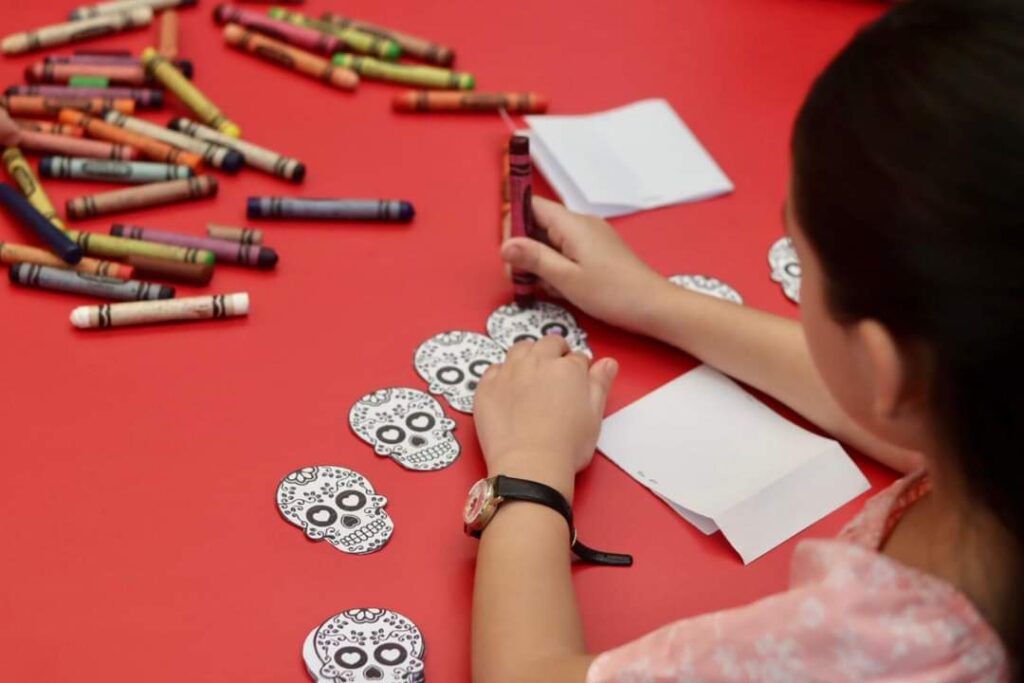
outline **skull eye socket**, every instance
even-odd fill
[[[569,331],[566,325],[556,322],[552,322],[544,325],[541,329],[542,335],[556,335],[564,337],[568,336]]]
[[[513,343],[516,343],[526,341],[537,341],[538,339],[535,335],[526,333],[528,334],[520,334],[514,338]]]
[[[374,657],[377,662],[385,666],[396,666],[404,662],[408,655],[404,647],[399,644],[396,643],[392,644],[384,644],[377,647],[374,652]]]
[[[796,262],[790,262],[785,264],[784,271],[789,275],[793,277],[801,277],[802,270],[800,264]]]
[[[425,412],[417,412],[408,416],[406,420],[406,424],[412,431],[419,432],[425,432],[434,428],[436,421],[433,415]]]
[[[324,505],[316,505],[309,508],[306,512],[306,519],[312,525],[318,527],[329,527],[337,521],[338,514],[332,507]]]
[[[356,490],[348,490],[340,493],[336,496],[335,501],[336,505],[342,510],[347,511],[354,511],[361,510],[366,504],[367,500],[365,494]]]
[[[472,375],[478,378],[480,378],[492,363],[487,360],[481,359],[472,362],[469,366],[469,370]]]
[[[336,651],[333,658],[336,664],[346,669],[355,669],[363,667],[367,662],[369,658],[367,654],[360,648],[355,646],[345,646]]]
[[[402,428],[395,425],[385,425],[377,429],[376,434],[378,440],[386,444],[392,445],[400,443],[405,439],[405,432]]]
[[[436,374],[437,379],[444,384],[453,385],[459,384],[464,379],[464,374],[462,370],[453,366],[446,366],[439,369]]]

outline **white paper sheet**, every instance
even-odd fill
[[[867,480],[837,442],[818,436],[791,423],[760,402],[727,377],[706,365],[683,375],[605,419],[598,446],[606,456],[672,506],[678,513],[706,533],[713,531],[707,520],[718,526],[746,564],[870,488]]]
[[[531,156],[566,205],[572,210],[611,217],[672,204],[709,198],[733,191],[733,184],[669,104],[663,99],[648,99],[605,112],[580,116],[526,116],[532,142]]]

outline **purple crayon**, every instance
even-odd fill
[[[164,102],[164,96],[162,91],[149,88],[140,88],[118,87],[102,88],[43,84],[41,85],[17,85],[8,87],[4,94],[10,95],[54,97],[79,97],[83,98],[106,97],[118,99],[130,99],[135,101],[137,107],[143,109],[162,109]]]
[[[532,211],[532,166],[529,153],[529,138],[522,136],[512,136],[509,147],[510,155],[509,185],[510,189],[511,237],[534,237],[536,232],[533,225],[534,219]],[[531,307],[534,303],[537,278],[533,273],[514,269],[512,276],[515,300],[521,308]]]
[[[273,249],[257,245],[248,245],[233,241],[187,235],[124,224],[114,224],[109,231],[114,236],[184,247],[208,250],[214,253],[218,261],[234,263],[239,265],[252,266],[262,269],[271,269],[275,267],[279,257]]]
[[[344,45],[339,39],[316,30],[274,19],[264,14],[230,5],[222,4],[214,8],[213,17],[218,24],[233,23],[309,51],[324,55],[330,56],[345,49]]]

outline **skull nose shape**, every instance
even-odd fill
[[[341,519],[342,525],[346,528],[352,528],[359,525],[360,521],[358,517],[351,515],[344,515]]]
[[[363,672],[366,680],[382,680],[384,677],[384,672],[379,668],[375,666],[370,666]]]
[[[467,387],[470,391],[474,391],[476,390],[478,386],[478,382],[474,380],[470,380],[472,381],[467,382]]]
[[[420,447],[426,444],[426,439],[421,436],[415,435],[410,438],[410,443],[415,447]]]

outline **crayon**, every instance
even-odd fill
[[[33,246],[0,242],[0,262],[9,264],[20,263],[29,263],[73,270],[81,272],[124,279],[131,279],[134,274],[134,268],[129,265],[87,257],[83,257],[76,265],[68,264],[50,252]]]
[[[63,135],[71,137],[82,138],[84,135],[84,130],[79,127],[46,121],[41,121],[26,119],[14,119],[14,121],[20,129],[24,131],[39,132],[55,135]]]
[[[148,159],[162,163],[186,165],[196,170],[203,161],[198,155],[178,149],[160,141],[107,123],[102,119],[70,109],[60,111],[59,118],[60,122],[79,126],[86,130],[91,136],[117,144],[122,144],[136,148]]]
[[[27,131],[20,131],[18,145],[22,150],[49,155],[58,155],[130,161],[136,159],[138,154],[134,148],[90,139],[81,139],[67,136]]]
[[[130,57],[132,54],[130,50],[122,49],[98,48],[77,48],[71,53],[75,56],[91,57],[95,56],[110,57]]]
[[[159,29],[158,38],[158,53],[165,59],[173,61],[177,58],[178,54],[179,28],[179,20],[177,12],[171,8],[162,13]]]
[[[141,8],[89,19],[44,27],[28,32],[9,35],[0,42],[0,51],[6,54],[16,54],[68,43],[80,41],[147,26],[153,21],[153,11],[148,8]]]
[[[277,40],[245,29],[236,24],[226,24],[223,34],[225,41],[232,46],[272,62],[342,89],[350,90],[355,89],[359,81],[358,75],[353,71],[333,65],[330,61]]]
[[[212,224],[208,224],[207,229],[207,233],[209,237],[217,239],[233,241],[243,244],[257,245],[262,244],[263,238],[263,231],[258,229]]]
[[[5,94],[9,95],[78,98],[109,98],[133,100],[138,109],[159,109],[163,107],[164,97],[162,91],[150,88],[134,88],[124,87],[96,88],[74,87],[57,84],[39,84],[35,85],[17,85],[8,87]]]
[[[198,139],[229,147],[238,151],[244,156],[246,164],[252,167],[296,183],[303,182],[307,168],[301,162],[256,145],[248,141],[234,138],[186,118],[177,118],[168,123],[168,128],[187,134]]]
[[[108,85],[127,86],[152,86],[158,81],[148,73],[142,64],[81,64],[75,63],[67,64],[38,62],[25,68],[24,77],[29,83],[60,84],[70,85],[72,80],[88,77],[105,78]]]
[[[544,113],[547,109],[547,100],[537,93],[496,93],[435,91],[419,90],[400,93],[393,98],[393,106],[396,111],[411,112],[492,112],[503,109],[511,113]]]
[[[192,6],[196,4],[198,0],[116,0],[109,2],[103,2],[95,5],[78,7],[69,14],[69,20],[74,21],[132,10],[138,8],[148,8],[154,12],[163,9]]]
[[[98,114],[108,109],[112,109],[129,114],[133,114],[135,109],[135,102],[131,99],[117,99],[105,97],[54,97],[11,95],[0,96],[0,108],[6,109],[9,114],[17,116],[54,116],[62,109],[67,108],[76,109],[87,113]]]
[[[17,147],[9,147],[3,152],[2,159],[8,173],[32,207],[45,217],[53,226],[60,230],[66,229],[66,225],[59,217],[53,204],[27,161]]]
[[[135,256],[143,256],[171,261],[215,265],[215,255],[210,251],[160,244],[146,241],[125,239],[103,234],[83,231],[67,230],[66,234],[87,253],[96,256],[128,260]]]
[[[70,317],[71,324],[80,329],[99,329],[139,324],[208,319],[218,319],[248,315],[250,308],[250,302],[248,293],[234,293],[221,295],[192,297],[155,301],[120,303],[79,307],[73,310]]]
[[[315,30],[321,33],[335,37],[340,41],[342,50],[351,50],[390,61],[396,60],[401,54],[401,48],[398,43],[388,38],[384,38],[349,27],[343,27],[328,21],[311,18],[297,12],[291,12],[279,7],[272,7],[267,14],[272,18],[284,21],[291,24]]]
[[[172,245],[207,250],[215,254],[218,263],[223,262],[234,263],[239,265],[254,266],[261,269],[271,269],[275,267],[279,257],[271,248],[254,245],[246,245],[235,242],[205,237],[200,237],[124,224],[114,224],[109,231],[111,235]]]
[[[186,151],[199,156],[205,164],[232,174],[238,173],[244,165],[245,159],[241,153],[231,148],[197,139],[190,136],[144,120],[108,110],[104,118],[107,123]]]
[[[277,20],[261,13],[237,7],[233,5],[221,4],[214,9],[213,16],[217,24],[235,23],[247,29],[266,35],[304,50],[318,54],[329,56],[343,48],[340,42],[337,38],[311,29]]]
[[[452,49],[425,39],[384,27],[334,13],[328,12],[322,15],[322,19],[342,27],[350,27],[378,37],[393,40],[401,47],[403,56],[409,56],[448,68],[454,63],[455,54]]]
[[[60,156],[48,156],[39,160],[40,175],[44,177],[124,184],[143,184],[163,181],[189,178],[194,176],[193,170],[187,166],[148,162],[131,162]]]
[[[415,214],[413,205],[407,201],[368,199],[316,199],[285,197],[250,197],[247,202],[247,214],[249,218],[266,218],[316,220],[338,220],[400,222],[410,222]]]
[[[213,197],[217,194],[218,185],[214,176],[202,175],[193,178],[160,182],[84,196],[69,200],[66,205],[67,218],[74,220],[135,210],[168,204]]]
[[[143,66],[140,58],[129,55],[124,56],[104,55],[88,55],[75,54],[71,55],[48,55],[43,58],[43,62],[47,64],[68,65],[130,66],[139,67]],[[173,64],[190,80],[194,75],[194,64],[188,60],[174,60]]]
[[[332,58],[333,64],[354,70],[361,76],[372,79],[408,84],[431,88],[472,90],[475,85],[475,78],[468,73],[456,72],[432,66],[389,63],[363,56],[358,56],[347,53],[337,53]]]
[[[24,286],[79,294],[122,301],[169,299],[175,295],[174,288],[158,284],[133,280],[127,280],[41,265],[26,263],[12,264],[9,270],[9,276],[12,283]]]
[[[75,264],[79,262],[83,255],[83,249],[77,245],[33,207],[23,195],[6,183],[0,183],[0,203],[8,209],[18,221],[33,231],[43,241],[47,244],[52,251],[66,263]]]
[[[242,134],[237,125],[225,117],[223,113],[174,67],[170,62],[158,55],[153,48],[146,48],[142,54],[142,60],[148,72],[167,87],[206,124],[229,136],[237,138]]]
[[[502,199],[500,217],[501,215],[501,230],[499,243],[503,243],[508,236],[506,233],[505,222],[506,216],[509,216],[511,209],[510,166],[510,157],[508,143],[502,145],[501,166],[502,171],[501,178],[501,191]]]
[[[533,218],[532,209],[532,166],[529,155],[529,137],[516,135],[512,137],[509,145],[510,163],[511,237],[532,237],[534,231],[532,227]],[[526,271],[514,270],[512,276],[515,301],[521,308],[530,307],[534,305],[537,276]]]
[[[127,263],[141,276],[162,280],[166,280],[198,286],[205,286],[211,281],[214,271],[214,265],[210,263],[191,263],[180,261],[175,261],[136,254],[126,256]]]

